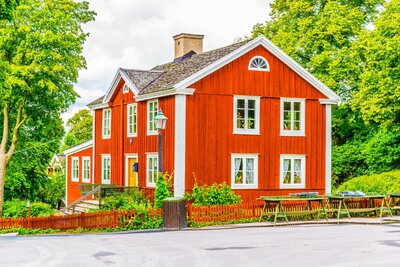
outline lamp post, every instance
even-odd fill
[[[163,113],[161,109],[159,109],[157,114],[154,118],[155,124],[157,126],[155,126],[158,131],[158,170],[159,172],[163,172],[163,156],[162,158],[163,152],[163,142],[162,138],[163,134],[163,130],[165,129],[167,120],[168,119]]]

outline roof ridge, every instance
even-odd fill
[[[131,71],[146,72],[150,72],[161,73],[164,72],[160,70],[156,70],[150,69],[151,70],[137,69],[132,69],[124,68],[120,68],[121,70],[126,71]]]

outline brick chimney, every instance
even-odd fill
[[[175,59],[182,57],[182,56],[191,51],[193,51],[197,54],[199,54],[203,52],[203,43],[204,35],[182,33],[174,36],[173,37],[175,44]]]

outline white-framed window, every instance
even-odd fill
[[[124,94],[129,92],[129,88],[127,84],[124,84],[123,88],[123,92]]]
[[[287,98],[281,98],[281,118],[280,122],[281,126],[280,127],[282,136],[305,136],[305,99]]]
[[[306,159],[304,155],[281,155],[280,160],[280,188],[284,189],[287,188],[305,188],[305,173]]]
[[[260,97],[244,96],[234,96],[234,134],[259,134],[260,116],[259,117],[260,111]]]
[[[111,156],[107,154],[108,155],[103,155],[101,156],[102,160],[102,184],[110,184],[111,172]]]
[[[260,56],[255,56],[250,60],[248,68],[249,70],[262,71],[270,71],[270,67],[268,62],[264,57]]]
[[[82,182],[85,182],[89,183],[90,181],[90,157],[82,157]]]
[[[135,103],[136,104],[131,104],[127,105],[127,135],[128,137],[132,137],[137,136],[137,104]]]
[[[148,135],[152,135],[157,134],[156,126],[154,118],[157,114],[158,110],[158,100],[149,100],[147,103],[147,133]]]
[[[258,188],[258,154],[231,154],[231,186],[233,189],[248,188],[254,188],[254,189]]]
[[[155,187],[158,173],[158,155],[156,154],[147,154],[146,178],[147,186],[151,187]]]
[[[102,137],[105,138],[110,138],[111,134],[111,109],[109,108],[107,109],[103,109],[102,130]]]
[[[72,157],[71,160],[72,168],[71,177],[71,181],[78,182],[79,182],[79,157]]]

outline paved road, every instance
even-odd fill
[[[84,266],[242,266],[368,266],[400,266],[400,223],[389,225],[329,225],[295,226],[215,230],[204,230],[172,232],[160,232],[58,236],[20,237],[0,237],[0,266],[71,266],[75,267]]]

